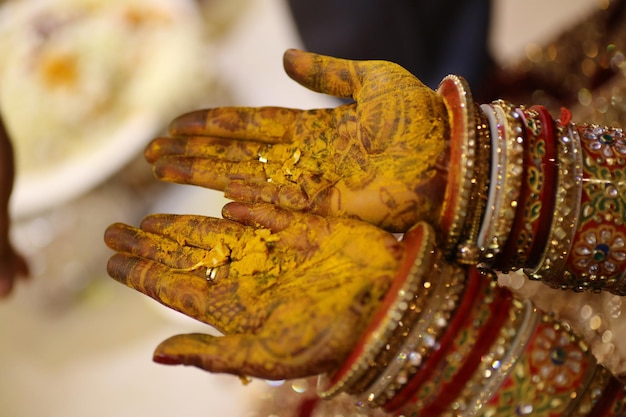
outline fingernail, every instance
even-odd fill
[[[153,357],[153,361],[160,364],[167,365],[179,365],[183,363],[177,358],[166,354],[159,353],[155,353]]]
[[[145,148],[144,152],[144,156],[146,160],[150,163],[154,163],[162,154],[162,147],[161,145],[164,139],[162,138],[156,138]]]

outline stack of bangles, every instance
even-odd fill
[[[457,76],[445,77],[438,90],[445,100],[450,115],[449,176],[439,224],[434,227],[420,222],[404,235],[407,252],[390,290],[353,351],[336,372],[320,377],[318,391],[321,398],[331,398],[343,392],[353,396],[359,406],[378,408],[397,416],[626,416],[626,389],[624,384],[596,361],[585,342],[567,325],[496,284],[495,273],[522,270],[530,279],[539,280],[555,288],[577,291],[606,291],[626,296],[626,140],[621,129],[571,123],[567,110],[555,121],[543,107],[516,107],[500,99],[488,105],[475,105],[465,81]]]
[[[441,248],[448,260],[465,265],[475,265],[502,272],[522,269],[530,279],[541,281],[555,288],[574,290],[608,291],[618,295],[626,295],[626,137],[621,129],[591,125],[577,125],[569,121],[569,112],[563,109],[561,119],[554,121],[546,109],[540,106],[516,107],[500,99],[488,105],[475,106],[464,80],[459,77],[450,76],[442,81],[439,91],[444,96],[452,117],[452,135],[450,143],[450,173],[439,227]]]

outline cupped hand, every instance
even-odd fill
[[[212,326],[225,335],[216,337],[203,334],[177,335],[163,342],[155,351],[154,359],[160,363],[192,365],[210,371],[272,379],[296,378],[323,373],[337,368],[349,353],[375,310],[399,267],[403,254],[403,246],[393,235],[366,223],[348,219],[328,218],[290,211],[269,204],[230,203],[223,208],[223,219],[189,215],[152,215],[144,219],[139,229],[123,224],[112,224],[105,233],[105,242],[116,252],[107,263],[110,276],[172,308]]]
[[[197,111],[181,116],[170,123],[169,137],[155,139],[145,152],[158,178],[168,181],[197,185],[225,191],[227,197],[238,201],[269,202],[291,209],[323,215],[354,217],[395,232],[405,231],[419,220],[432,222],[438,218],[446,182],[446,143],[449,132],[448,114],[442,98],[397,64],[384,61],[356,61],[339,59],[290,49],[284,55],[284,67],[289,76],[309,89],[339,97],[352,98],[354,102],[329,109],[301,110],[272,107],[253,108],[229,107]]]

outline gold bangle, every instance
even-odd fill
[[[431,273],[441,268],[435,266],[440,258],[432,255],[436,252],[436,238],[433,228],[423,223],[418,223],[404,237],[413,240],[405,246],[413,247],[412,258],[406,257],[403,266],[409,269],[405,272],[401,267],[379,310],[372,320],[361,339],[342,367],[333,375],[324,375],[320,377],[318,395],[322,398],[329,399],[342,392],[350,392],[361,382],[361,378],[374,368],[374,376],[378,375],[382,370],[375,360],[385,348],[416,299],[421,298],[426,290],[430,289],[440,277]],[[410,261],[410,266],[405,265]]]
[[[497,220],[497,215],[498,203],[502,198],[506,161],[504,126],[498,124],[496,111],[493,105],[483,104],[480,107],[488,121],[490,129],[490,159],[491,161],[490,166],[487,199],[484,209],[483,218],[477,238],[477,246],[481,254],[481,261],[488,245],[488,243],[495,232],[495,224]]]
[[[407,330],[410,326],[419,321],[421,316],[427,312],[432,306],[432,298],[439,298],[438,294],[441,284],[439,280],[431,279],[426,285],[422,285],[419,295],[414,297],[409,304],[404,315],[397,320],[403,324],[397,327],[389,337],[386,343],[386,348],[381,350],[371,363],[368,370],[352,385],[344,391],[350,394],[359,394],[369,387],[384,371],[388,365],[393,359],[393,355],[395,351],[394,347],[402,345],[408,336]],[[441,276],[442,260],[439,255],[432,265],[432,269],[429,271],[431,276],[436,277]]]
[[[476,152],[476,160],[475,173],[472,179],[472,188],[467,218],[463,228],[462,239],[457,248],[456,259],[457,263],[464,265],[476,265],[480,259],[480,250],[477,241],[487,202],[487,197],[491,164],[491,137],[489,123],[486,116],[480,108],[476,105],[475,112],[477,145]]]
[[[438,286],[434,291],[419,321],[409,327],[408,333],[400,349],[391,349],[393,360],[384,364],[385,368],[374,383],[369,386],[360,397],[360,403],[367,404],[373,407],[382,407],[399,391],[406,385],[428,359],[432,351],[436,349],[439,340],[445,331],[451,316],[458,306],[461,295],[465,288],[465,279],[466,271],[455,265],[446,264],[441,272]]]
[[[560,284],[576,291],[590,290],[595,291],[608,291],[618,295],[626,295],[626,213],[624,188],[626,184],[624,177],[626,165],[626,141],[622,130],[594,125],[586,126],[571,126],[572,137],[575,142],[580,143],[583,150],[583,190],[580,202],[580,212],[572,245],[565,270],[560,278]]]
[[[506,359],[497,362],[497,367],[493,367],[480,392],[469,405],[469,413],[480,410],[480,414],[489,415],[499,412],[505,415],[515,414],[515,410],[524,412],[520,415],[558,415],[568,416],[580,406],[580,399],[588,390],[596,375],[597,363],[589,351],[589,347],[579,336],[574,333],[569,325],[558,322],[550,315],[533,308],[531,321],[525,330],[518,334],[512,344],[516,347],[510,352],[510,362]]]
[[[490,237],[484,250],[483,261],[488,264],[492,264],[494,257],[501,252],[509,236],[517,211],[517,202],[521,189],[523,173],[523,163],[524,141],[523,130],[521,118],[510,103],[498,99],[493,104],[500,123],[504,126],[505,155],[504,160],[504,177],[502,183],[502,188],[499,201],[495,201],[496,207],[493,213],[496,217],[492,236]]]
[[[456,412],[463,412],[463,414],[475,415],[490,397],[492,397],[513,367],[525,348],[527,339],[532,333],[539,322],[542,314],[528,301],[522,301],[515,299],[512,304],[507,322],[502,328],[498,339],[493,345],[491,352],[483,357],[480,365],[473,374],[460,395],[450,407]]]
[[[563,282],[562,277],[576,231],[580,209],[580,205],[583,183],[583,173],[582,150],[580,141],[575,140],[570,126],[558,126],[558,133],[557,149],[558,165],[555,210],[550,229],[546,247],[539,263],[534,269],[524,269],[524,273],[531,279],[542,281],[551,286],[557,288],[567,289],[569,286]]]
[[[578,403],[576,409],[567,415],[570,417],[589,417],[594,408],[602,399],[604,392],[609,385],[612,379],[612,375],[607,369],[602,366],[597,366],[594,373]]]

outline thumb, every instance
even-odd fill
[[[425,86],[407,70],[393,62],[378,60],[356,60],[344,59],[291,49],[285,52],[283,58],[283,65],[286,73],[294,80],[305,87],[314,91],[339,97],[347,98],[351,97],[357,99],[365,83],[374,81],[386,83],[392,88],[400,88],[396,83],[403,87],[407,82],[410,87]]]
[[[361,87],[363,79],[363,72],[359,71],[362,68],[357,65],[357,61],[343,59],[291,49],[285,52],[283,59],[283,65],[286,72],[292,79],[307,88],[314,91],[339,97],[352,97]]]

